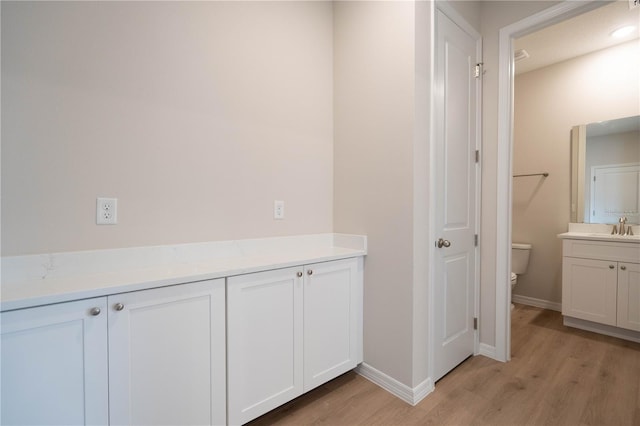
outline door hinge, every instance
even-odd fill
[[[478,234],[475,234],[474,237],[474,246],[476,246],[477,248],[478,244]]]
[[[479,161],[480,155],[479,150],[475,150],[475,162],[478,163]]]
[[[478,329],[478,318],[476,317],[474,317],[473,322],[473,329],[476,330]]]
[[[484,63],[477,63],[475,66],[475,78],[479,78],[481,73],[481,68],[483,64]]]

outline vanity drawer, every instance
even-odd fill
[[[563,242],[563,256],[590,259],[608,260],[615,261],[636,263],[640,263],[640,244],[633,242],[626,243],[622,242],[594,241],[588,240],[566,239]]]

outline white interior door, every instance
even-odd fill
[[[476,267],[477,248],[475,243],[477,206],[476,202],[477,178],[476,150],[478,146],[478,127],[477,107],[479,78],[476,78],[477,48],[478,38],[467,33],[438,9],[436,21],[437,38],[436,43],[436,128],[434,176],[435,190],[434,232],[436,238],[434,296],[434,380],[437,380],[468,357],[473,354],[475,338],[474,323],[477,272]]]

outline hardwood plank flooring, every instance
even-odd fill
[[[640,344],[563,326],[561,313],[517,304],[512,313],[512,360],[505,364],[480,356],[470,358],[439,381],[435,390],[416,406],[409,405],[355,373],[350,372],[251,422],[251,426],[274,425],[504,425],[609,425],[613,426],[640,425]]]

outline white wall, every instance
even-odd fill
[[[334,4],[335,152],[334,223],[336,232],[354,232],[368,235],[368,254],[365,264],[366,286],[364,296],[364,351],[366,363],[405,384],[412,385],[413,293],[412,289],[413,271],[413,144],[415,72],[414,41],[414,4],[410,2],[366,2],[338,2]]]
[[[636,40],[523,74],[518,75],[515,80],[513,174],[549,171],[550,176],[545,179],[534,177],[513,179],[513,241],[533,243],[528,272],[520,277],[514,290],[515,294],[557,303],[561,303],[562,243],[555,235],[566,231],[570,216],[570,133],[573,126],[640,114],[640,41]]]
[[[2,2],[2,255],[8,255],[323,232],[333,231],[333,44],[332,3],[323,2]],[[101,196],[118,198],[118,226],[95,226],[95,198]],[[273,200],[285,200],[286,220],[273,221]]]

